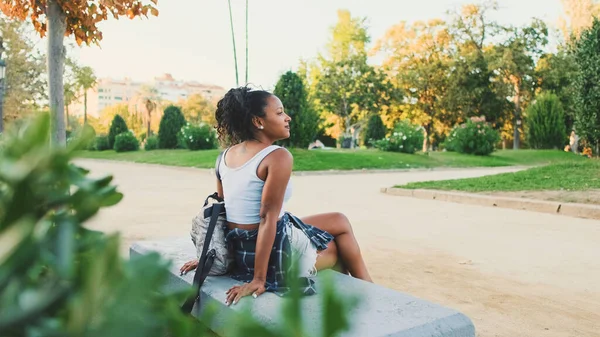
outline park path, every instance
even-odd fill
[[[350,218],[375,282],[465,312],[473,321],[480,337],[496,336],[511,337],[521,336],[568,337],[600,336],[600,221],[506,209],[501,209],[392,196],[380,193],[379,188],[412,181],[469,177],[514,171],[519,168],[480,168],[378,173],[364,173],[333,175],[293,175],[294,194],[286,209],[299,216],[340,210]],[[190,221],[200,207],[206,195],[214,191],[215,178],[209,170],[116,162],[87,160],[77,160],[78,165],[91,169],[93,175],[113,174],[119,190],[126,195],[119,205],[104,210],[89,223],[90,227],[107,232],[120,231],[123,238],[122,252],[127,255],[127,247],[136,240],[189,235]]]

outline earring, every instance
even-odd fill
[[[258,128],[262,130],[263,128],[264,130],[264,128],[261,124]]]

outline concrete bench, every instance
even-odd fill
[[[351,329],[342,336],[351,336],[446,337],[475,337],[475,329],[470,319],[461,313],[388,288],[356,279],[343,274],[327,270],[318,274],[330,273],[335,281],[337,290],[342,293],[360,295],[361,302],[350,314]],[[245,304],[250,303],[252,314],[266,326],[279,324],[281,311],[280,306],[285,299],[271,293],[266,293],[255,299],[248,297],[243,298],[237,305],[225,306],[226,291],[238,282],[226,276],[216,277],[209,276],[201,289],[201,302],[203,307],[212,302],[217,304],[219,312],[241,311]],[[165,258],[173,261],[170,278],[165,291],[176,290],[191,286],[193,282],[193,271],[181,277],[178,270],[182,264],[196,257],[193,242],[187,237],[154,241],[135,242],[130,248],[130,256],[157,252]],[[305,326],[309,335],[319,336],[321,326],[320,321],[321,313],[319,294],[305,297],[302,304],[305,309],[303,313]],[[209,327],[219,335],[223,335],[227,324],[217,318],[227,316],[217,314],[214,322],[208,322]],[[195,306],[193,313],[197,317],[202,309]],[[318,286],[319,281],[317,276],[317,291],[321,290]]]

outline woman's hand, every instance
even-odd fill
[[[183,275],[192,270],[196,269],[198,265],[198,259],[196,259],[185,263],[180,269],[180,275]]]
[[[230,289],[226,292],[227,296],[226,302],[225,304],[229,306],[231,303],[236,304],[242,297],[247,296],[252,294],[253,297],[256,298],[260,295],[265,292],[265,281],[254,279],[249,283],[245,284],[241,286],[235,286]]]

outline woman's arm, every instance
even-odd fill
[[[269,260],[275,238],[279,214],[282,206],[286,188],[291,175],[293,164],[293,156],[286,150],[276,150],[263,161],[267,166],[267,174],[262,194],[260,212],[260,220],[256,248],[254,276],[253,280],[249,283],[242,286],[234,286],[227,293],[226,305],[238,303],[239,299],[252,294],[255,298],[265,291],[265,285]]]
[[[287,150],[278,150],[273,153],[272,159],[267,167],[267,175],[262,194],[260,213],[260,222],[256,248],[254,279],[260,281],[264,284],[266,278],[268,263],[274,241],[279,214],[282,207],[286,188],[291,175],[293,164],[293,158]]]

